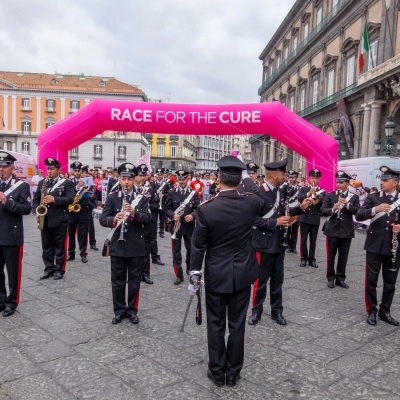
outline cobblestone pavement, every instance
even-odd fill
[[[152,266],[153,285],[142,285],[139,313],[140,323],[135,326],[126,320],[120,325],[111,325],[112,307],[109,259],[90,249],[88,265],[76,260],[68,263],[63,281],[38,281],[43,270],[39,232],[33,217],[28,215],[25,219],[25,240],[21,301],[16,314],[8,318],[0,317],[0,400],[11,399],[192,399],[399,399],[400,385],[399,329],[379,321],[376,327],[366,325],[363,296],[364,267],[363,232],[357,231],[349,259],[347,282],[351,289],[327,289],[325,275],[325,237],[319,234],[317,255],[320,268],[299,268],[297,255],[286,255],[284,292],[284,315],[288,321],[288,326],[279,326],[265,313],[257,327],[246,326],[245,363],[238,386],[217,388],[206,378],[207,364],[206,325],[195,325],[193,304],[184,333],[178,332],[188,300],[187,284],[174,286],[169,234],[159,242],[161,256],[166,266]],[[96,222],[97,241],[100,248],[108,232]],[[400,318],[398,292],[393,303],[393,317]]]

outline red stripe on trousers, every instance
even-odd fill
[[[64,260],[61,267],[62,271],[64,271],[65,273],[66,269],[67,258],[68,246],[68,228],[67,229],[66,234],[64,242]],[[75,238],[74,239],[75,241]]]
[[[326,237],[326,252],[327,256],[326,261],[326,268],[328,274],[329,255],[329,248],[328,237]]]
[[[17,292],[16,301],[17,305],[19,304],[20,296],[20,292],[22,276],[22,267],[23,249],[23,245],[20,245],[18,260],[18,268],[17,285],[17,289],[16,287]]]
[[[300,237],[300,259],[303,259],[302,246],[302,224],[300,221],[299,225]]]
[[[369,314],[371,310],[371,307],[368,301],[366,292],[367,282],[368,265],[366,262],[365,267],[365,273],[364,290],[364,296],[366,308],[366,312]]]
[[[258,288],[259,283],[259,279],[258,279],[254,282],[253,287],[252,305],[253,309],[254,308],[256,304],[256,296]],[[258,251],[255,252],[256,259],[258,263],[259,267],[260,265],[261,253]]]
[[[136,309],[138,309],[139,302],[140,296],[140,289],[139,289],[136,296],[133,307]]]
[[[177,278],[178,276],[178,270],[176,265],[174,262],[173,267],[174,273]],[[173,240],[171,240],[172,252],[173,254],[174,250],[174,244]]]

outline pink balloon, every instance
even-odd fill
[[[307,159],[306,167],[307,171],[317,167],[322,173],[320,184],[325,190],[332,190],[336,187],[334,174],[337,170],[338,154],[338,144],[334,139],[288,109],[279,102],[268,102],[249,104],[206,105],[137,102],[97,99],[86,106],[42,132],[38,138],[38,160],[39,168],[44,168],[44,160],[48,157],[53,157],[60,161],[63,171],[68,170],[68,151],[76,147],[106,130],[174,134],[215,135],[254,134],[268,134]]]

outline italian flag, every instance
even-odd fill
[[[363,74],[365,62],[364,54],[370,51],[369,41],[368,34],[367,23],[365,23],[364,28],[362,33],[362,37],[361,50],[359,58],[359,72]]]

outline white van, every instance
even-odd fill
[[[337,169],[342,170],[352,177],[353,179],[361,182],[364,187],[375,187],[380,188],[380,180],[381,174],[380,167],[384,165],[396,171],[400,171],[400,157],[393,157],[384,156],[380,157],[375,157],[359,158],[339,161]]]
[[[37,169],[36,162],[33,156],[2,149],[0,151],[5,151],[15,157],[17,161],[14,162],[15,169],[14,170],[15,175],[20,179],[30,184],[31,179],[37,173]]]

